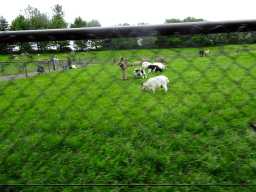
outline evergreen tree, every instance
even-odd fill
[[[67,28],[68,24],[64,19],[65,14],[63,10],[61,5],[57,4],[52,9],[53,15],[51,20],[50,27],[52,29]],[[63,52],[61,51],[67,52],[71,51],[71,48],[68,46],[70,45],[69,41],[65,40],[63,41],[54,41],[52,44],[57,47],[57,50]]]
[[[10,50],[11,52],[11,50],[14,46],[11,45],[7,43],[0,43],[0,54],[7,54]],[[2,16],[0,16],[0,31],[8,31],[9,29],[9,25],[6,19]]]
[[[9,25],[6,19],[2,16],[0,16],[0,31],[8,31],[9,29]]]

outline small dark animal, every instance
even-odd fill
[[[163,71],[159,66],[155,65],[149,65],[148,68],[148,72],[149,74],[152,70],[153,71],[157,72],[158,71],[162,72]]]
[[[202,56],[203,58],[204,52],[204,51],[200,49],[199,53],[201,58]]]
[[[43,67],[42,66],[38,66],[37,72],[39,73],[37,74],[43,74],[41,73],[45,72]]]
[[[33,58],[33,56],[28,56],[31,58]]]

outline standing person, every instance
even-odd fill
[[[55,72],[55,65],[56,67],[58,63],[58,59],[56,54],[53,59],[53,69]]]
[[[68,63],[68,68],[71,69],[71,60],[69,56],[67,61]]]
[[[202,56],[203,58],[204,52],[204,51],[200,49],[199,53],[201,58]]]

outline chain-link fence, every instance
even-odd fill
[[[45,71],[49,72],[49,73],[53,71],[53,63],[52,59],[49,60],[45,59],[47,60],[29,61],[10,61],[0,62],[1,70],[0,78],[1,77],[16,75],[15,77],[15,78],[19,78],[18,74],[24,74],[19,77],[24,77],[25,74],[26,77],[35,75],[39,73],[36,73],[39,65],[43,67]],[[93,64],[98,64],[98,57],[93,57],[95,58],[83,58],[71,59],[71,63],[77,67],[81,67]],[[236,50],[211,51],[211,56],[217,56],[223,54],[228,54],[239,53],[255,51],[255,48],[249,48],[251,49],[246,48],[248,49]],[[58,71],[65,70],[68,68],[68,64],[67,60],[59,60],[56,64],[56,70]],[[150,60],[154,60],[155,55],[140,55],[142,56],[135,55],[131,55],[127,57],[125,57],[129,60],[133,60],[137,58],[141,58],[146,57],[150,59]],[[186,57],[197,57],[201,56],[197,53],[193,52],[182,53]],[[118,61],[119,58],[120,57],[116,56],[111,58],[112,59]],[[166,54],[161,54],[161,56],[165,57],[169,56]],[[6,78],[2,78],[2,82],[4,79],[8,79]],[[177,54],[176,52],[176,58],[177,56],[178,52]]]
[[[53,71],[53,61],[54,60],[50,59],[49,60],[45,59],[46,60],[32,61],[12,61],[0,62],[1,70],[1,72],[0,77],[24,74],[21,77],[25,77],[23,76],[26,75],[26,77],[31,76],[33,76],[38,73],[34,73],[37,72],[38,66],[42,66],[43,67],[45,71],[49,72],[49,73]],[[80,58],[76,59],[71,59],[71,63],[76,66],[79,67],[86,66],[90,64],[97,64],[98,62],[98,58]],[[66,70],[68,65],[68,64],[67,60],[58,60],[55,65],[55,70],[57,71]],[[18,78],[17,76],[14,78]]]
[[[256,76],[256,53],[252,44],[246,50],[239,46],[233,49],[225,47],[207,47],[164,49],[99,51],[93,53],[93,58],[86,57],[71,60],[76,69],[64,70],[68,60],[59,60],[58,71],[52,73],[52,64],[35,61],[11,63],[1,62],[2,78],[0,85],[0,161],[0,183],[13,186],[0,186],[4,190],[11,191],[143,191],[255,191],[255,133],[248,122],[256,123],[255,119],[256,105],[255,98]],[[161,63],[168,68],[150,72],[145,68],[146,78],[139,76],[135,78],[134,72],[137,67],[143,68],[142,61],[147,61],[153,64],[158,57],[162,57]],[[163,82],[153,94],[154,84],[150,84],[149,79],[162,75],[168,78],[166,93]],[[37,73],[38,66],[43,66],[48,73],[33,76],[32,73]],[[211,51],[200,58],[199,49]],[[23,78],[16,78],[14,74],[28,74]],[[123,65],[127,66],[125,80]]]

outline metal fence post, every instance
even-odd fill
[[[26,65],[26,61],[24,61],[24,66],[26,73],[26,77],[28,77],[27,72]]]
[[[3,63],[1,61],[1,68],[3,74]]]
[[[47,64],[48,63],[49,74],[50,73],[50,69],[49,64],[50,62],[48,60]]]

